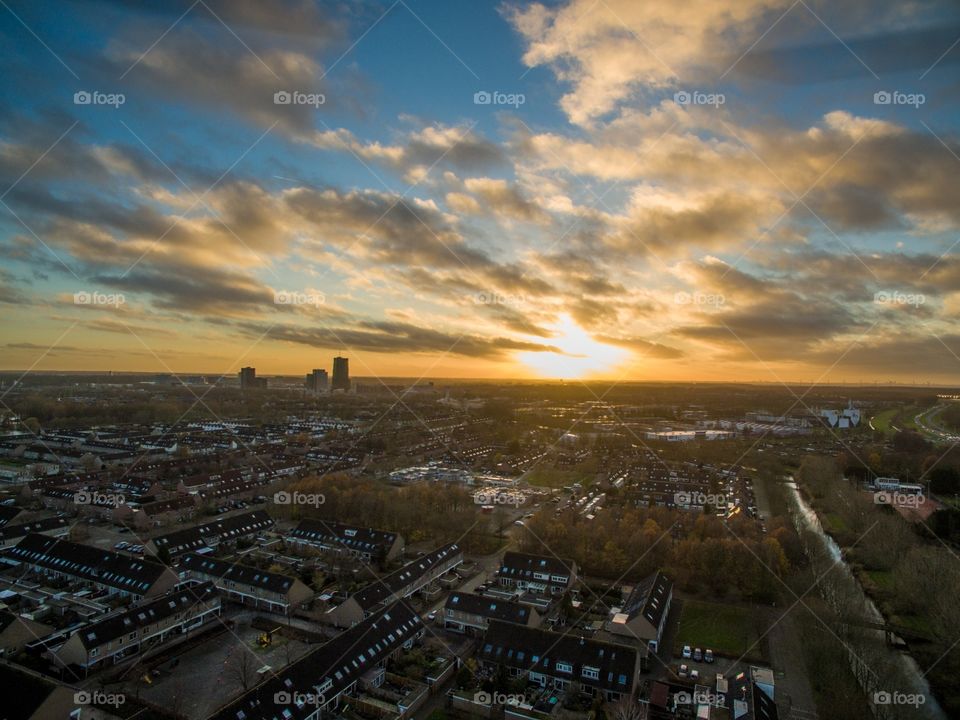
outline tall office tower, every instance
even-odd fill
[[[306,389],[316,394],[319,394],[326,391],[328,387],[328,372],[324,369],[315,369],[311,372],[306,374],[305,385]]]
[[[348,365],[348,358],[338,356],[333,359],[333,372],[332,377],[331,390],[334,391],[341,389],[345,391],[350,389],[350,383]]]
[[[329,382],[328,374],[326,369],[314,369],[313,372],[315,387],[317,393],[325,392],[328,388]]]
[[[242,390],[250,388],[256,387],[257,383],[256,378],[256,369],[253,367],[245,367],[240,370],[239,375],[240,386]]]

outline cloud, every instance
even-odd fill
[[[731,48],[750,45],[762,31],[773,12],[789,5],[785,0],[741,0],[733,4],[704,1],[677,5],[629,0],[612,0],[598,4],[587,0],[573,0],[553,8],[537,3],[512,8],[507,15],[527,46],[523,59],[528,67],[549,66],[561,82],[571,85],[571,90],[560,100],[560,106],[574,124],[589,125],[594,119],[609,113],[644,89],[669,86],[700,71],[713,58],[728,54]]]
[[[461,334],[422,327],[407,322],[360,320],[353,326],[340,326],[333,328],[306,328],[284,325],[268,326],[245,324],[241,326],[242,331],[249,336],[258,337],[265,334],[268,339],[328,349],[341,349],[345,347],[350,351],[366,351],[380,353],[439,353],[476,358],[495,359],[506,357],[508,351],[563,352],[554,346],[499,337],[489,338],[467,333]]]

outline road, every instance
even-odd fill
[[[916,415],[914,419],[918,428],[931,439],[936,442],[943,442],[954,443],[960,441],[960,436],[946,430],[937,422],[937,418],[940,412],[947,408],[947,404],[941,403]]]

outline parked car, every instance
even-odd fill
[[[427,616],[428,620],[433,621],[435,620],[438,614],[439,613],[436,610],[429,612]]]
[[[692,657],[692,648],[688,645],[684,645],[682,652],[682,658],[688,659]]]
[[[695,681],[699,679],[699,671],[695,669],[692,669],[689,676],[691,680]]]
[[[693,660],[699,662],[703,660],[703,654],[701,648],[698,647],[693,650]]]
[[[683,678],[689,676],[689,667],[685,664],[680,664],[678,672],[679,677]]]
[[[713,663],[715,658],[712,649],[707,648],[705,651],[704,658],[707,663]]]
[[[120,541],[115,544],[114,549],[117,550],[122,550],[128,547],[129,545],[130,544],[124,541]]]

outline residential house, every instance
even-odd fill
[[[489,598],[469,593],[453,592],[448,596],[444,609],[444,627],[449,630],[472,635],[482,634],[486,631],[491,620],[513,623],[530,627],[538,627],[541,619],[535,608],[521,603],[505,600]]]
[[[81,581],[103,589],[109,593],[133,598],[152,597],[162,594],[178,583],[179,579],[175,572],[159,563],[39,534],[31,533],[22,538],[16,546],[5,549],[0,554],[0,563],[19,568],[23,567],[43,575]]]
[[[346,627],[354,624],[394,602],[408,597],[428,587],[446,573],[463,563],[463,554],[461,549],[456,543],[451,543],[411,561],[395,571],[375,580],[326,614],[326,619],[337,626]]]
[[[373,562],[383,564],[399,558],[403,550],[404,542],[402,536],[392,532],[346,525],[335,521],[313,520],[302,520],[286,537],[286,542],[301,550],[312,549],[319,552],[342,553],[354,556],[369,564]]]
[[[584,694],[600,697],[607,701],[616,701],[625,696],[632,697],[639,668],[637,651],[631,647],[588,639],[568,634],[561,634],[492,619],[480,643],[477,659],[485,669],[495,673],[502,666],[512,678],[526,677],[529,682],[562,691],[572,683],[577,683]]]
[[[168,642],[205,626],[218,618],[221,610],[221,600],[212,583],[184,584],[159,597],[130,608],[97,619],[78,628],[61,647],[53,652],[61,664],[76,666],[87,670],[117,663],[130,656],[158,649]]]
[[[0,548],[15,545],[24,537],[29,534],[34,533],[57,538],[65,538],[69,536],[70,524],[65,518],[57,516],[25,523],[5,526],[0,529]]]
[[[187,553],[181,557],[178,569],[182,577],[215,584],[223,598],[259,609],[288,615],[292,609],[303,606],[313,598],[314,591],[298,579],[285,575],[262,570],[254,567],[218,560],[205,555]]]
[[[365,683],[379,688],[385,677],[385,666],[389,658],[413,647],[414,642],[424,634],[424,626],[419,616],[404,603],[400,602],[360,622],[304,657],[276,673],[215,713],[210,720],[318,720],[322,717],[332,717],[348,695]]]
[[[529,591],[545,595],[558,595],[573,587],[577,579],[576,563],[572,560],[562,560],[557,558],[517,552],[506,552],[497,574],[497,580],[500,586],[523,591]]]
[[[661,572],[657,571],[635,587],[628,597],[622,608],[613,612],[604,627],[607,631],[623,640],[632,639],[646,643],[652,652],[656,653],[662,638],[672,599],[673,582]]]
[[[257,534],[273,527],[274,521],[265,510],[256,510],[216,520],[197,526],[154,537],[147,544],[147,550],[153,554],[165,549],[172,557],[188,552],[193,552],[216,547],[222,543],[234,542],[242,538]]]

